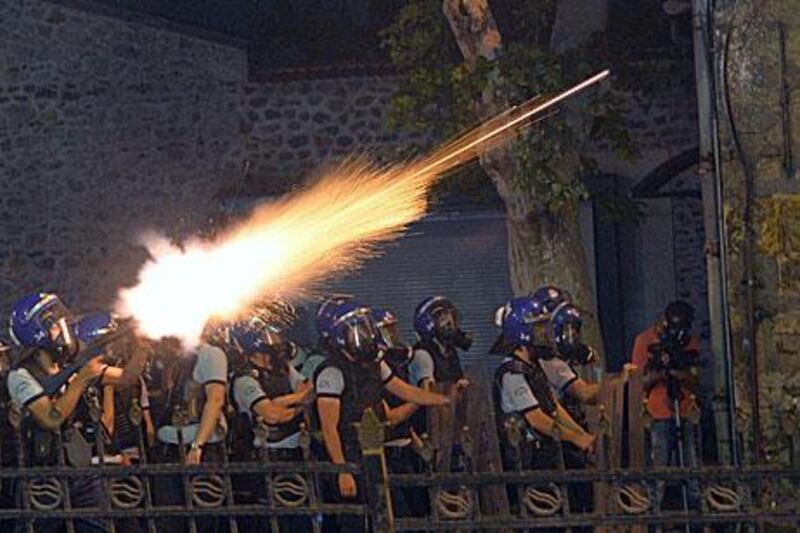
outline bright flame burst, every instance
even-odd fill
[[[257,207],[245,221],[208,242],[198,239],[187,242],[182,249],[171,245],[165,238],[151,237],[145,243],[153,258],[143,266],[137,286],[120,290],[115,308],[119,314],[136,318],[139,333],[151,338],[175,336],[190,344],[198,340],[210,318],[233,318],[260,297],[295,294],[335,274],[353,269],[375,253],[377,244],[399,237],[409,224],[426,214],[426,192],[439,175],[497,145],[541,116],[542,111],[606,77],[609,72],[605,71],[555,96],[536,98],[501,114],[416,162],[379,168],[366,158],[351,159],[303,189]]]

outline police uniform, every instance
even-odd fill
[[[413,449],[412,428],[412,421],[408,419],[388,430],[386,440],[384,444],[387,467],[391,474],[411,474],[420,472],[420,458]],[[392,488],[392,494],[393,506],[396,516],[424,516],[427,505],[427,493],[411,486],[407,488]],[[409,382],[410,367],[413,351],[406,346],[389,349],[383,359],[391,369],[393,374],[404,381]],[[385,394],[385,401],[390,408],[395,408],[403,405],[404,401],[390,394]]]
[[[181,395],[177,398],[170,398],[167,412],[171,415],[177,406],[181,406],[187,411],[189,424],[181,428],[180,434],[170,419],[165,420],[166,424],[159,427],[157,435],[160,442],[172,446],[177,446],[180,441],[185,445],[189,445],[196,437],[205,400],[205,385],[216,383],[223,385],[227,384],[228,361],[225,352],[220,348],[207,344],[201,344],[194,355],[183,362],[178,381],[172,392]],[[220,416],[217,426],[208,441],[207,445],[222,444],[228,428],[224,416]],[[204,457],[208,450],[204,449]]]
[[[285,423],[265,426],[266,434],[255,429],[258,417],[255,408],[259,403],[272,400],[298,391],[308,380],[290,364],[282,364],[280,368],[266,369],[248,362],[237,372],[232,381],[231,394],[237,413],[238,422],[234,426],[232,433],[235,441],[240,442],[248,450],[244,453],[234,451],[234,457],[238,460],[254,460],[302,462],[304,458],[300,447],[301,425],[304,418],[302,413],[298,413],[293,419]],[[235,479],[236,492],[242,495],[245,503],[254,503],[266,498],[266,489],[263,475],[242,475]],[[281,531],[307,531],[311,529],[310,518],[286,516],[278,519],[278,524]],[[240,526],[244,531],[269,530],[268,523],[263,517],[247,517],[240,520]]]
[[[525,417],[529,412],[540,409],[549,416],[555,416],[556,403],[543,370],[536,362],[531,364],[513,356],[505,357],[495,374],[494,381],[495,402],[498,415],[499,431],[503,456],[504,467],[507,471],[516,469],[518,464],[523,469],[550,469],[558,466],[558,446],[551,437],[542,435],[527,423]],[[508,439],[505,423],[512,417],[518,419],[523,430],[523,436],[517,455]]]
[[[540,357],[539,362],[554,393],[564,408],[578,424],[585,428],[586,420],[584,409],[579,399],[570,394],[568,390],[580,377],[570,363],[556,356],[545,359]],[[573,512],[588,512],[592,511],[593,488],[591,483],[570,483],[568,488],[570,507]],[[565,441],[562,446],[563,452],[564,466],[568,469],[583,469],[587,467],[588,455],[571,443]],[[575,528],[576,533],[582,531],[591,531],[591,528]]]
[[[468,469],[467,459],[460,438],[460,429],[467,424],[467,398],[463,398],[453,405],[419,409],[411,421],[419,434],[428,433],[435,447],[439,449],[434,467],[436,471],[458,472]],[[453,346],[447,346],[441,343],[435,338],[419,340],[414,346],[414,355],[411,365],[410,372],[413,383],[420,387],[425,380],[432,380],[437,386],[434,390],[448,394],[449,387],[465,377],[457,349]]]
[[[417,342],[414,346],[414,355],[410,367],[410,373],[415,385],[420,386],[425,379],[431,379],[437,383],[454,383],[463,378],[464,374],[459,355],[455,347],[443,345],[434,338]]]
[[[170,392],[164,417],[164,423],[157,429],[157,436],[160,443],[160,461],[170,463],[178,462],[180,459],[179,442],[186,447],[193,442],[197,434],[205,400],[205,386],[215,383],[225,386],[227,382],[228,366],[227,356],[223,350],[209,344],[201,344],[191,356],[182,361],[177,380]],[[158,483],[154,487],[154,495],[158,505],[174,505],[183,503],[184,490],[182,476],[160,476]],[[223,410],[216,427],[203,448],[201,459],[203,463],[219,463],[224,461],[226,452],[224,442],[227,431],[227,425]],[[217,531],[219,518],[203,518],[195,520],[199,531]],[[181,519],[163,519],[159,525],[159,530],[184,530],[186,526]],[[172,425],[172,416],[179,407],[188,415],[188,424],[180,428]]]
[[[317,398],[337,398],[340,402],[338,430],[344,457],[347,462],[360,462],[361,450],[355,424],[359,423],[367,409],[371,409],[381,420],[385,420],[385,411],[382,404],[385,384],[392,380],[394,376],[389,366],[384,362],[353,362],[338,353],[329,355],[317,369],[314,379]],[[324,497],[333,503],[348,502],[340,495],[337,475],[321,476]],[[351,515],[340,515],[337,520],[338,524],[342,531],[354,532],[366,530],[363,517]],[[356,502],[363,502],[365,497],[365,486],[357,475],[356,480],[357,487]]]
[[[145,435],[141,432],[145,429],[144,419],[140,418],[138,425],[134,422],[134,416],[140,416],[150,411],[149,393],[144,378],[139,378],[138,385],[125,389],[114,391],[114,426],[111,441],[113,452],[123,452],[134,457],[145,450],[140,450],[140,444],[147,445]],[[134,413],[135,409],[139,409],[140,413]]]
[[[23,447],[19,452],[23,454],[25,465],[30,466],[53,466],[62,463],[61,441],[69,442],[66,463],[75,466],[88,466],[87,461],[91,461],[92,453],[97,451],[94,447],[96,425],[92,422],[84,395],[61,429],[61,436],[41,427],[29,412],[24,414],[21,427]],[[47,395],[41,383],[48,375],[32,354],[24,363],[9,372],[7,385],[11,401],[23,409]],[[70,478],[69,484],[70,502],[73,508],[92,507],[99,506],[103,499],[100,479],[95,477]],[[75,530],[82,533],[111,531],[111,523],[104,519],[84,518],[74,520]],[[33,526],[39,532],[59,531],[63,526],[63,520],[36,520]],[[19,523],[17,529],[24,530],[24,523]],[[55,397],[63,395],[66,386]]]
[[[325,359],[326,355],[320,351],[308,349],[302,346],[296,345],[297,350],[295,355],[290,364],[306,379],[312,379],[318,367]]]
[[[251,427],[255,424],[254,419],[258,416],[254,409],[261,401],[267,401],[296,392],[308,380],[289,364],[278,370],[269,370],[249,364],[233,381],[232,388],[234,402],[239,413],[249,419]],[[267,435],[261,435],[257,432],[252,432],[252,449],[266,451],[266,457],[274,460],[281,456],[294,459],[302,459],[302,455],[294,458],[294,454],[271,452],[291,451],[300,452],[300,424],[304,420],[301,412],[290,421],[282,424],[267,426]]]
[[[385,362],[371,363],[358,363],[350,361],[337,354],[329,357],[318,367],[314,380],[317,398],[336,398],[340,400],[340,409],[339,432],[346,461],[356,461],[360,459],[361,453],[355,424],[360,423],[363,415],[370,407],[380,419],[386,419],[382,403],[385,385],[394,377],[392,370]]]

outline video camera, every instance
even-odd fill
[[[688,348],[691,340],[691,333],[694,314],[694,309],[685,302],[678,300],[669,304],[665,310],[663,320],[658,326],[658,332],[659,342],[648,345],[648,350],[651,355],[645,369],[651,371],[687,371],[700,366],[700,360],[697,350]]]
[[[646,366],[646,370],[664,372],[673,371],[687,371],[700,366],[699,354],[695,349],[687,349],[683,343],[669,339],[665,339],[666,341],[650,344],[647,349],[651,355]]]

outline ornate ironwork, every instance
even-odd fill
[[[222,506],[226,498],[226,494],[225,480],[222,475],[214,474],[207,475],[198,475],[192,477],[190,483],[193,503],[199,507],[206,508],[214,508]]]
[[[59,480],[55,477],[50,477],[46,478],[32,479],[28,485],[28,495],[30,504],[33,509],[40,510],[51,510],[59,508],[64,501],[64,493],[63,486]]]
[[[109,482],[109,490],[111,502],[115,508],[126,509],[131,509],[140,506],[145,496],[145,486],[141,478],[137,476],[127,476],[120,478],[112,478]]]
[[[285,507],[296,508],[308,502],[309,496],[309,487],[305,478],[299,474],[278,474],[272,478],[270,489],[272,497],[276,502]]]

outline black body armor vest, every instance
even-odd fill
[[[188,416],[187,424],[194,424],[199,423],[206,398],[204,387],[192,382],[192,377],[197,360],[197,354],[192,354],[181,361],[177,377],[168,395],[165,408],[158,426],[173,425],[173,419],[175,412],[179,409],[183,410]]]
[[[132,411],[135,402],[141,410],[142,382],[138,380],[137,385],[120,390],[114,390],[114,428],[112,440],[112,444],[117,451],[121,451],[129,448],[138,448],[140,443],[140,438],[142,426],[142,420],[137,427],[132,418]]]
[[[283,363],[280,368],[265,369],[248,362],[234,377],[233,384],[238,377],[249,376],[256,379],[266,396],[270,400],[293,393],[289,376],[288,364]],[[267,425],[268,431],[267,441],[271,443],[277,443],[300,431],[300,426],[303,421],[303,413],[299,413],[291,420],[281,424]],[[251,413],[251,417],[247,418],[252,431],[255,424],[255,413]],[[253,406],[237,406],[236,412],[240,413],[239,407],[251,408]],[[247,441],[252,444],[252,438]]]
[[[434,380],[438,383],[453,383],[464,377],[464,373],[458,353],[455,347],[450,346],[446,347],[444,352],[441,350],[440,345],[432,339],[427,340],[420,340],[414,346],[414,350],[421,349],[426,351],[431,355],[434,365]]]
[[[508,440],[508,434],[506,428],[506,422],[511,418],[521,419],[521,426],[529,431],[535,438],[531,441],[528,437],[527,432],[523,431],[519,447],[519,451],[523,468],[531,468],[534,461],[540,462],[542,455],[547,455],[546,463],[554,463],[550,466],[555,467],[553,455],[556,449],[555,444],[550,437],[544,436],[530,426],[520,413],[503,413],[502,408],[502,381],[505,374],[512,373],[522,374],[544,413],[554,417],[556,409],[556,402],[550,387],[545,373],[537,362],[531,364],[512,356],[509,360],[503,362],[496,370],[493,382],[493,394],[495,406],[495,417],[498,427],[504,466],[507,470],[514,469],[514,448]]]
[[[23,416],[20,429],[25,453],[25,462],[27,466],[51,466],[59,464],[59,444],[65,435],[64,430],[75,430],[91,447],[91,451],[96,454],[96,427],[91,418],[85,395],[79,401],[73,412],[62,425],[59,429],[62,438],[56,433],[41,427],[31,414],[27,413]],[[49,375],[32,357],[19,366],[25,369],[41,384]]]
[[[314,378],[314,383],[321,372],[328,367],[335,367],[342,373],[344,380],[344,390],[340,400],[340,417],[338,429],[346,461],[357,461],[361,455],[361,451],[355,424],[360,423],[367,409],[372,408],[379,419],[385,420],[385,412],[382,404],[384,393],[384,385],[381,379],[379,364],[375,362],[361,363],[348,361],[344,356],[337,354],[329,356],[317,369]]]

